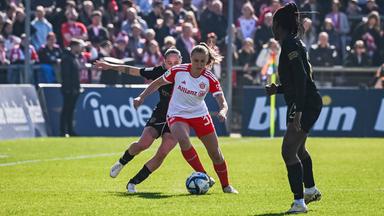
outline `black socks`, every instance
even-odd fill
[[[131,179],[130,179],[129,183],[132,183],[136,185],[140,183],[146,179],[151,173],[151,171],[144,165],[142,169]]]
[[[287,167],[289,183],[290,184],[291,190],[294,194],[294,199],[303,199],[303,170],[302,165],[300,162],[295,164],[285,166]]]
[[[120,163],[124,165],[125,165],[134,158],[134,155],[130,155],[129,152],[129,150],[126,150],[124,154],[119,160]]]
[[[315,184],[313,174],[312,165],[312,161],[310,156],[308,156],[308,157],[302,160],[301,161],[303,169],[303,181],[306,189],[307,188],[311,188],[315,186]]]

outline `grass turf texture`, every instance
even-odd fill
[[[206,195],[199,196],[189,195],[184,186],[186,178],[191,174],[192,170],[182,157],[178,146],[174,149],[159,169],[144,182],[136,187],[141,192],[133,195],[125,193],[125,184],[154,153],[159,145],[158,141],[148,150],[135,158],[127,165],[116,179],[110,179],[109,174],[110,166],[116,161],[129,143],[136,139],[130,138],[72,138],[68,139],[51,138],[0,142],[0,215],[193,215],[197,214],[212,215],[280,215],[290,207],[292,199],[287,180],[285,167],[280,154],[281,139],[236,138],[220,138],[221,147],[229,166],[230,181],[240,191],[238,195],[224,194],[221,190],[216,174],[204,148],[196,138],[193,142],[207,171],[216,179],[217,183]],[[309,205],[309,215],[384,215],[384,139],[332,139],[308,138],[308,148],[312,155],[316,181],[323,194],[323,200]],[[26,160],[31,160],[23,164],[14,164],[8,167],[3,164]]]

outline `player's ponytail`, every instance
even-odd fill
[[[278,9],[275,13],[273,17],[274,22],[275,22],[284,29],[288,31],[288,32],[292,34],[297,35],[299,30],[299,14],[297,6],[294,2],[289,2],[291,3],[284,4],[286,5]]]
[[[208,46],[206,43],[202,42],[200,43],[193,48],[191,52],[191,57],[195,52],[206,53],[204,54],[208,55],[208,59],[207,66],[211,66],[216,63],[220,63],[222,61],[223,57],[216,51]]]

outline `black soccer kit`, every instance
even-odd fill
[[[160,137],[162,134],[167,132],[170,133],[170,130],[168,126],[166,121],[166,117],[167,111],[173,88],[173,84],[169,84],[162,86],[158,89],[160,100],[154,109],[151,118],[146,122],[146,127],[150,126],[156,129]],[[167,70],[162,66],[156,66],[158,67],[144,68],[140,69],[140,75],[145,78],[150,80],[154,80],[162,76]]]
[[[292,122],[296,112],[302,112],[301,125],[303,130],[308,133],[315,123],[319,116],[322,108],[322,100],[313,80],[312,73],[312,69],[308,57],[307,51],[301,40],[293,35],[289,35],[283,42],[280,57],[279,59],[278,72],[280,83],[277,89],[277,93],[283,93],[288,108],[287,113],[287,123]]]

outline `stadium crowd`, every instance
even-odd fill
[[[234,84],[241,85],[256,85],[262,83],[266,76],[267,70],[252,70],[253,66],[265,67],[272,57],[276,63],[280,49],[279,45],[273,38],[271,29],[273,13],[287,1],[271,0],[236,0],[234,9],[235,21],[232,32],[234,40],[229,42],[227,34],[227,0],[96,0],[92,1],[68,0],[31,0],[32,15],[31,20],[31,37],[27,38],[24,29],[26,16],[23,0],[2,0],[0,6],[0,83],[22,83],[22,68],[8,66],[9,64],[22,65],[25,59],[24,48],[28,38],[30,42],[31,63],[40,66],[35,68],[31,80],[25,80],[31,83],[53,83],[61,81],[61,77],[67,73],[59,68],[63,53],[73,39],[78,39],[85,48],[81,55],[76,56],[82,66],[79,79],[81,83],[125,84],[135,82],[132,78],[111,72],[100,72],[86,65],[104,57],[123,59],[126,63],[151,67],[162,64],[164,51],[173,46],[180,50],[185,64],[190,61],[189,54],[193,46],[201,42],[205,42],[225,56],[227,44],[232,42],[234,63],[243,69],[236,72]],[[367,67],[372,66],[380,68],[376,74],[378,80],[383,80],[382,66],[384,62],[384,32],[382,15],[384,14],[384,0],[297,0],[296,4],[300,5],[302,25],[301,36],[307,47],[313,66],[321,66],[328,67],[336,65],[347,67]],[[213,70],[217,77],[223,77],[221,65],[214,65]]]

